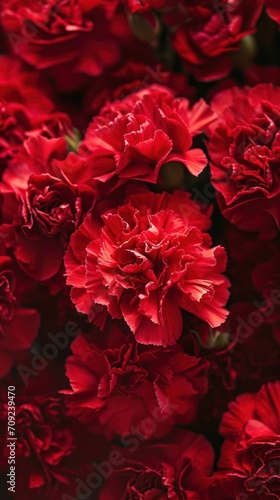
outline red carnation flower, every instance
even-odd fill
[[[5,167],[5,160],[12,157],[24,140],[26,130],[30,130],[32,128],[25,109],[22,109],[22,106],[12,103],[6,103],[2,101],[0,104],[0,129],[1,133],[0,146],[0,154],[1,166]]]
[[[75,73],[97,76],[101,74],[105,68],[109,67],[117,62],[119,58],[119,50],[117,39],[112,32],[110,24],[106,18],[112,9],[106,2],[104,8],[95,8],[98,2],[85,2],[78,0],[48,0],[43,3],[37,0],[32,0],[23,3],[19,0],[2,0],[0,11],[0,18],[3,29],[14,53],[38,70],[48,70],[49,74],[62,83],[61,87],[64,91],[67,85],[70,89],[74,79],[74,87],[80,83],[81,75],[78,79]],[[67,83],[65,76],[65,71],[72,74],[73,78]]]
[[[38,135],[27,140],[18,154],[10,164],[3,177],[3,183],[1,188],[3,197],[2,206],[2,222],[1,233],[7,246],[13,248],[20,267],[37,280],[44,281],[54,276],[59,270],[69,238],[70,233],[75,230],[92,207],[95,201],[95,192],[93,188],[84,184],[83,174],[78,175],[76,165],[72,163],[72,175],[78,182],[70,181],[71,173],[69,169],[66,175],[60,167],[60,161],[67,157],[67,144],[65,138],[57,138],[51,139]]]
[[[205,81],[220,79],[230,74],[232,67],[232,63],[228,53],[238,50],[240,39],[249,34],[255,32],[255,27],[263,7],[264,0],[257,1],[251,0],[244,2],[240,0],[198,0],[180,1],[181,10],[178,10],[175,20],[171,19],[173,25],[176,21],[177,27],[173,36],[173,45],[175,49],[181,56],[187,68],[194,73],[197,79]]]
[[[25,350],[29,348],[36,336],[38,332],[40,321],[40,317],[37,311],[22,306],[18,301],[16,295],[16,280],[11,259],[5,256],[0,256],[0,353],[0,377],[5,376],[11,368],[19,351]]]
[[[190,102],[185,98],[174,98],[172,91],[165,87],[157,85],[151,85],[120,100],[109,104],[102,109],[99,115],[93,119],[80,146],[79,152],[92,167],[92,176],[104,183],[116,175],[123,182],[129,179],[136,179],[153,183],[157,182],[162,165],[169,164],[171,169],[176,161],[184,164],[188,171],[196,176],[203,170],[207,163],[206,157],[201,149],[192,148],[193,137],[202,132],[207,125],[213,121],[214,115],[202,99],[190,109]]]
[[[244,89],[236,88],[224,91],[217,95],[211,103],[218,116],[218,120],[213,129],[209,144],[209,151],[212,162],[211,168],[213,185],[218,192],[218,202],[223,215],[234,224],[243,230],[252,231],[270,232],[280,228],[280,184],[279,180],[280,164],[280,87],[275,88],[269,84],[263,84],[250,89]]]
[[[116,492],[118,492],[118,497],[123,499],[130,498],[157,499],[164,500],[189,498],[194,499],[207,500],[207,490],[211,482],[210,475],[213,467],[214,455],[212,447],[204,437],[185,430],[179,430],[172,433],[162,442],[155,442],[151,444],[142,444],[136,439],[127,440],[128,449],[113,448],[119,454],[119,466],[115,468],[101,489],[100,500],[116,500]]]
[[[3,100],[21,105],[34,125],[42,124],[44,118],[50,115],[54,108],[54,106],[50,99],[46,95],[46,93],[40,90],[40,84],[38,76],[35,72],[27,70],[23,64],[15,58],[1,55],[0,60],[0,95]]]
[[[92,443],[90,436],[85,432],[80,424],[69,416],[60,397],[56,395],[45,395],[41,396],[16,397],[16,482],[20,497],[30,500],[36,500],[36,498],[59,500],[65,496],[72,494],[79,485],[77,478],[84,478],[93,470],[89,462],[94,458],[98,458],[104,446],[103,442],[96,437]],[[7,445],[6,437],[9,406],[5,403],[0,403],[0,414],[1,444],[3,444],[4,456],[0,464],[2,471],[6,468],[10,451]]]
[[[166,193],[156,195],[152,193],[132,195],[126,204],[114,210],[110,210],[103,215],[101,224],[93,215],[88,215],[78,231],[73,234],[65,259],[67,281],[72,287],[71,297],[78,310],[89,315],[89,319],[99,325],[104,325],[104,312],[102,321],[97,314],[92,315],[93,305],[98,304],[103,306],[113,318],[124,318],[140,343],[166,346],[175,343],[182,331],[182,318],[180,307],[203,319],[213,327],[221,324],[228,314],[224,307],[228,298],[228,281],[221,273],[225,271],[226,263],[226,253],[222,247],[211,248],[211,237],[203,231],[209,229],[209,220],[190,199],[188,193],[178,192],[173,196]]]
[[[162,435],[167,433],[175,423],[190,424],[195,416],[198,402],[208,389],[207,376],[208,362],[184,353],[182,348],[178,345],[166,349],[138,344],[132,335],[126,335],[116,326],[112,325],[101,337],[99,330],[87,335],[79,335],[71,345],[73,355],[68,358],[66,364],[66,373],[69,379],[72,390],[66,392],[66,402],[69,407],[75,409],[89,408],[96,415],[100,424],[105,427],[106,434],[111,439],[113,432],[120,435],[127,434],[142,433],[145,439]]]
[[[187,69],[194,74],[197,79],[207,81],[223,78],[231,73],[232,63],[228,53],[238,50],[240,41],[244,36],[255,32],[255,28],[264,4],[264,0],[256,2],[250,0],[245,2],[239,0],[138,0],[125,0],[127,7],[132,14],[139,13],[145,15],[151,10],[156,10],[169,29],[174,48],[182,58]]]
[[[221,435],[226,439],[223,445],[219,465],[224,472],[224,478],[232,487],[232,498],[239,498],[242,494],[253,500],[264,500],[268,498],[280,499],[279,491],[280,481],[279,477],[280,463],[280,382],[263,385],[257,394],[244,394],[238,397],[236,401],[229,404],[229,410],[224,414],[220,428]]]
[[[50,135],[56,127],[66,128],[71,126],[70,121],[65,114],[54,112],[54,105],[46,95],[38,87],[39,82],[36,73],[25,70],[22,64],[14,58],[2,56],[0,59],[0,165],[0,173],[7,165],[9,160],[15,156],[24,140],[34,131]]]

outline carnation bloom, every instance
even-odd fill
[[[0,377],[4,376],[8,373],[14,362],[18,352],[29,348],[36,336],[38,332],[40,321],[39,313],[33,309],[24,307],[19,303],[16,297],[16,279],[11,258],[4,256],[0,256],[0,353]]]
[[[196,176],[201,173],[207,163],[206,157],[202,150],[192,147],[193,137],[202,132],[214,120],[214,115],[207,104],[201,99],[191,108],[187,98],[174,98],[173,92],[169,88],[158,85],[151,85],[126,97],[122,100],[107,104],[93,120],[86,132],[84,141],[80,144],[79,153],[91,167],[92,175],[95,179],[105,182],[114,177],[123,182],[127,180],[136,179],[156,184],[162,165],[169,164],[171,169],[175,162],[181,162],[190,173]]]
[[[69,237],[82,221],[83,216],[92,208],[95,200],[95,192],[93,188],[84,184],[83,175],[77,175],[76,164],[72,164],[72,175],[78,177],[77,183],[70,180],[70,170],[65,174],[57,163],[67,157],[67,144],[65,138],[47,138],[37,134],[26,141],[3,175],[3,182],[1,186],[2,199],[2,224],[0,232],[7,247],[13,248],[20,267],[37,280],[44,281],[54,276],[60,268]]]
[[[101,2],[91,2],[76,0],[47,0],[42,3],[38,0],[30,0],[22,2],[21,0],[2,0],[0,10],[0,20],[8,41],[14,53],[26,62],[40,70],[46,70],[60,82],[63,90],[74,82],[66,82],[64,71],[71,72],[74,81],[78,78],[75,73],[97,76],[102,74],[103,70],[118,61],[120,53],[117,38],[112,34],[111,25],[106,17],[110,14],[111,9],[110,5],[100,6]]]
[[[190,424],[195,416],[198,403],[202,395],[206,393],[208,385],[207,380],[208,361],[184,353],[182,348],[178,345],[164,349],[157,347],[138,344],[132,334],[126,335],[115,325],[110,325],[102,336],[98,330],[87,335],[81,334],[71,344],[72,355],[66,360],[66,374],[70,382],[71,390],[66,391],[66,403],[72,410],[87,408],[98,417],[99,423],[105,427],[106,434],[111,438],[113,433],[121,434],[134,434],[135,429],[139,430],[145,438],[159,436],[167,433],[174,423]]]
[[[228,411],[224,414],[220,427],[220,433],[225,439],[222,449],[219,467],[223,472],[224,480],[230,484],[233,498],[238,498],[246,494],[252,500],[272,498],[278,499],[280,481],[279,477],[280,463],[280,381],[263,385],[257,394],[243,394],[234,402],[230,403]]]
[[[169,500],[186,499],[184,498],[206,500],[208,487],[211,483],[210,475],[213,467],[214,453],[210,443],[202,436],[186,430],[178,430],[173,432],[163,442],[157,441],[150,444],[140,444],[139,440],[133,439],[127,440],[127,449],[113,447],[113,451],[121,453],[119,463],[101,489],[99,500],[116,500],[116,492],[118,492],[118,498],[124,499],[135,498]]]
[[[37,125],[42,122],[48,117],[50,117],[50,113],[54,110],[54,106],[50,99],[46,95],[46,93],[40,90],[40,82],[37,74],[33,71],[28,71],[22,62],[10,56],[5,56],[1,55],[0,60],[0,92],[1,98],[7,102],[12,102],[22,106],[32,122]]]
[[[198,80],[209,81],[225,77],[231,72],[232,64],[229,53],[238,50],[240,39],[249,34],[255,32],[255,27],[263,8],[264,0],[255,1],[251,0],[245,2],[239,0],[125,0],[128,10],[133,14],[137,13],[146,15],[149,10],[157,11],[163,21],[169,29],[172,42],[176,51],[182,58],[187,69],[195,75]]]
[[[209,152],[211,160],[212,183],[218,192],[218,202],[223,215],[234,224],[243,230],[264,232],[271,233],[280,228],[280,184],[279,180],[280,164],[280,109],[279,105],[280,89],[269,84],[262,84],[252,88],[235,88],[224,91],[217,95],[211,103],[218,116],[218,120],[212,131],[209,143]]]
[[[209,219],[199,211],[198,206],[190,200],[190,194],[181,192],[171,195],[166,193],[157,195],[149,192],[130,196],[126,204],[103,214],[101,223],[92,215],[88,215],[82,225],[72,236],[65,258],[67,283],[72,286],[71,297],[78,310],[89,315],[90,320],[102,326],[100,315],[92,314],[94,304],[103,305],[113,318],[124,318],[140,343],[166,346],[175,343],[182,331],[182,319],[181,308],[203,319],[213,327],[222,324],[228,314],[224,307],[228,298],[228,280],[221,273],[225,271],[226,263],[226,254],[223,248],[219,246],[211,248],[211,237],[203,231],[209,229]]]
[[[41,396],[25,396],[17,394],[15,399],[16,405],[16,463],[18,468],[16,474],[17,487],[20,492],[20,496],[32,500],[38,498],[58,500],[74,492],[77,487],[76,477],[84,478],[93,470],[89,462],[100,453],[99,449],[105,445],[95,436],[94,443],[90,440],[90,436],[85,432],[80,424],[69,416],[63,404],[61,397],[56,394],[45,394]],[[0,402],[0,412],[1,446],[3,443],[4,457],[0,465],[2,472],[8,461],[10,450],[6,447],[7,442],[6,438],[9,407],[7,403],[7,393],[5,393],[5,402]]]
[[[180,3],[185,14],[181,14],[182,23],[178,22],[179,25],[174,32],[173,39],[173,45],[175,49],[182,57],[187,69],[194,73],[197,79],[205,81],[209,81],[222,78],[226,76],[231,72],[232,64],[229,53],[239,49],[239,43],[243,37],[255,31],[256,24],[262,11],[264,0],[257,1],[251,0],[244,2],[241,0],[185,0]],[[178,19],[180,12],[178,8]]]
[[[19,105],[15,103],[6,103],[3,99],[0,103],[0,128],[1,132],[0,147],[0,155],[1,167],[5,169],[6,159],[13,157],[14,153],[24,140],[26,130],[30,130],[32,127],[25,110]]]
[[[68,126],[66,115],[54,111],[54,105],[44,92],[39,89],[38,75],[34,72],[27,71],[24,67],[23,64],[14,58],[6,56],[1,56],[0,59],[0,160],[0,173],[7,165],[9,160],[14,157],[21,145],[28,135],[39,131],[50,135],[53,128],[63,121]]]

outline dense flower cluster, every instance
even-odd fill
[[[251,0],[178,0],[125,0],[130,13],[145,13],[153,9],[159,15],[170,33],[170,39],[175,49],[182,59],[184,64],[199,80],[208,81],[219,79],[230,74],[232,64],[229,54],[237,50],[240,42],[245,36],[254,32],[264,4],[264,0],[255,1]],[[275,10],[279,14],[279,8],[269,10],[271,17],[276,16]]]
[[[280,500],[280,77],[279,42],[280,6],[273,0],[1,0],[0,5],[0,444],[0,500],[258,500]]]

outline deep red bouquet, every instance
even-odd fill
[[[0,500],[280,500],[280,63],[278,47],[280,40],[280,3],[270,0],[2,0],[0,7],[0,444]]]

